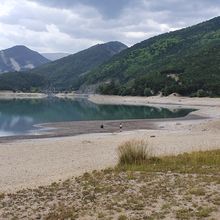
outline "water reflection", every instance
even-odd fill
[[[185,109],[181,109],[174,111],[162,108],[158,108],[143,106],[110,105],[97,105],[88,101],[84,99],[78,100],[60,99],[52,98],[54,99],[30,100],[0,100],[0,136],[10,135],[15,134],[25,134],[29,132],[34,129],[33,126],[34,124],[50,122],[69,121],[94,120],[103,120],[126,119],[157,118],[161,118],[176,117],[184,116],[193,110]]]

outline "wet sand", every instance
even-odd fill
[[[180,121],[179,122],[183,121],[200,120],[205,119],[205,117],[194,115],[188,115],[184,117],[174,118],[152,119],[143,119],[121,120],[110,120],[88,121],[78,121],[68,122],[48,123],[40,124],[36,125],[36,127],[44,130],[37,130],[32,135],[6,136],[0,137],[0,143],[4,143],[21,140],[34,139],[50,138],[59,137],[66,137],[79,135],[83,134],[102,133],[116,133],[121,131],[144,130],[142,129],[149,130],[162,130],[165,128],[159,125],[162,123],[176,121],[174,122]],[[120,123],[122,123],[122,130],[120,130]],[[104,127],[102,129],[101,126],[103,123]]]

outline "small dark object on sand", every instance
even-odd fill
[[[104,125],[102,123],[100,127],[102,130],[104,127]]]
[[[122,130],[122,123],[120,123],[120,133]]]
[[[149,136],[152,138],[157,137],[154,135]]]

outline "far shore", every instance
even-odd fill
[[[47,136],[43,138],[33,139],[20,138],[9,139],[0,143],[0,159],[1,163],[0,170],[0,192],[13,192],[19,189],[26,188],[34,188],[41,185],[47,185],[55,181],[64,180],[81,174],[85,172],[114,166],[117,162],[117,149],[118,145],[127,140],[134,139],[143,139],[148,141],[154,155],[166,155],[203,150],[220,149],[220,98],[192,98],[171,96],[169,97],[128,97],[110,96],[90,95],[89,100],[98,104],[116,104],[145,105],[174,108],[193,108],[198,109],[184,118],[148,120],[130,120],[133,122],[124,125],[122,132],[115,128],[118,122],[109,122],[109,131],[102,133],[89,128],[94,125],[84,122],[84,126],[78,122],[67,122],[43,125],[43,126],[56,127],[57,136],[53,137]],[[68,137],[60,137],[59,132],[63,132],[66,128],[70,132]],[[88,129],[79,135],[74,134],[74,129]],[[99,129],[99,122],[95,122]],[[130,125],[130,129],[125,127]]]
[[[59,98],[64,98],[75,99],[73,98],[84,96],[83,94],[81,95],[76,94],[73,92],[65,93],[59,92],[61,93],[53,93],[49,94],[37,92],[36,93],[26,92],[22,92],[4,91],[0,91],[0,100],[3,99],[7,100],[14,99],[42,99],[47,98],[51,96]]]
[[[220,111],[219,113],[220,105],[220,98],[208,98],[210,97],[198,98],[196,97],[194,98],[178,96],[171,95],[166,97],[162,96],[139,97],[137,96],[116,96],[104,95],[106,96],[100,95],[90,95],[89,100],[97,104],[113,104],[136,105],[142,105],[147,106],[162,107],[171,109],[180,108],[184,108],[199,109],[195,112],[189,113],[191,114],[204,117],[219,118],[220,118]]]
[[[11,100],[9,99],[40,99],[45,98],[49,95],[42,93],[25,93],[21,92],[5,91],[0,91],[0,100],[3,99],[7,100],[7,99]]]

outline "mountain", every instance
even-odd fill
[[[70,55],[69,53],[42,53],[40,54],[49,60],[54,61]]]
[[[5,73],[0,75],[0,90],[16,90],[25,91],[48,90],[68,90],[75,89],[79,83],[79,77],[85,74],[94,68],[107,61],[113,56],[118,53],[127,48],[127,46],[119,42],[110,42],[103,44],[99,44],[77,53],[52,62],[46,64],[32,70],[24,72],[17,72]]]
[[[119,42],[108,42],[108,43],[96,45],[72,55],[70,55],[61,59],[54,61],[32,70],[31,73],[40,75],[45,76],[50,83],[50,88],[54,88],[57,90],[62,90],[73,89],[74,85],[78,84],[79,77],[85,74],[89,71],[103,63],[107,61],[113,56],[118,53],[127,48],[127,46]]]
[[[63,91],[68,90],[79,90],[82,92],[98,92],[104,94],[127,95],[134,95],[147,96],[161,94],[168,95],[172,93],[177,93],[187,96],[220,96],[220,17],[216,17],[208,21],[183,29],[163,34],[153,37],[126,49],[126,46],[118,42],[112,42],[94,46],[88,49],[34,69],[22,75],[24,81],[29,76],[29,83],[26,87],[16,86],[16,89],[20,90],[43,89],[54,89]],[[0,89],[9,88],[13,77],[13,73],[0,75]],[[17,84],[21,82],[17,78]],[[41,84],[36,82],[41,80]]]
[[[89,73],[82,79],[83,85],[81,88],[86,88],[92,85],[102,94],[133,95],[155,95],[161,92],[166,95],[176,92],[182,95],[197,96],[220,96],[220,16],[208,21],[190,27],[156,36],[135,45],[123,51],[119,54],[111,58],[110,60]]]
[[[31,50],[25,46],[19,45],[20,46],[15,46],[11,48],[3,50],[0,51],[0,73],[14,71],[21,71],[35,68],[36,67],[49,62],[50,61],[35,51]]]

